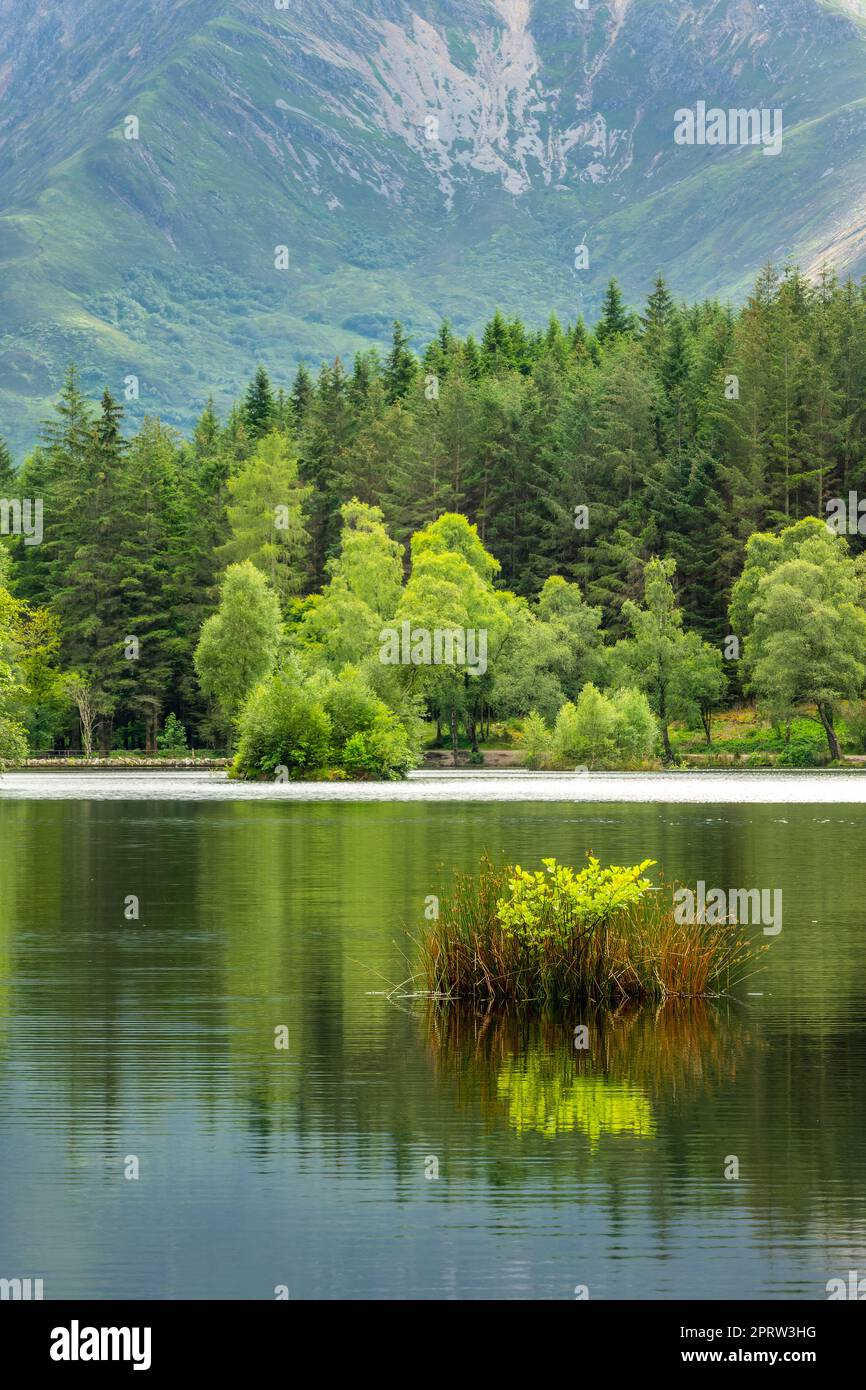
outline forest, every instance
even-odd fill
[[[743,306],[677,302],[660,275],[640,310],[629,309],[612,279],[597,324],[549,322],[539,330],[495,312],[479,338],[459,336],[444,322],[434,340],[416,350],[398,321],[388,352],[359,353],[349,370],[339,359],[275,384],[262,367],[225,420],[206,402],[190,439],[151,416],[131,435],[113,393],[89,402],[72,364],[39,443],[17,466],[0,440],[0,759],[71,746],[90,750],[231,748],[246,775],[402,775],[426,741],[470,750],[506,727],[535,766],[643,764],[676,758],[671,727],[681,723],[711,741],[714,713],[754,700],[786,740],[804,718],[813,724],[829,758],[840,757],[839,721],[856,733],[866,678],[866,577],[860,493],[866,491],[866,285],[767,266]],[[437,663],[423,652],[430,633],[484,633],[485,669]],[[383,632],[405,625],[417,654],[391,662],[382,655]],[[20,521],[40,503],[39,541]]]

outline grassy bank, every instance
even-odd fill
[[[826,737],[819,723],[806,711],[788,720],[775,723],[761,716],[752,704],[715,712],[710,721],[710,742],[703,726],[672,723],[669,730],[674,765],[706,767],[811,769],[832,766],[856,767],[859,759],[866,759],[866,716],[863,705],[846,703],[842,707],[836,727],[844,758],[835,764],[830,759]],[[476,755],[465,738],[458,741],[460,764],[534,766],[534,760],[526,739],[526,720],[512,719],[490,723],[489,736],[479,739]],[[573,770],[579,761],[594,770],[637,771],[661,770],[665,765],[659,756],[652,758],[566,758],[546,764],[552,770]],[[444,738],[435,738],[435,725],[428,725],[424,751],[429,761],[450,762],[450,747]]]

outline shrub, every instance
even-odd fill
[[[414,765],[415,759],[404,727],[391,711],[383,707],[375,716],[369,728],[355,733],[350,737],[344,746],[340,760],[343,769],[350,774],[385,778],[396,780]]]
[[[294,671],[281,671],[259,684],[247,698],[238,721],[239,737],[233,768],[235,775],[243,777],[272,777],[278,767],[285,766],[292,776],[327,767],[331,754],[331,719],[322,706],[304,686]]]
[[[403,775],[415,764],[417,757],[403,722],[371,688],[356,667],[346,665],[337,676],[322,674],[312,682],[312,687],[320,692],[323,705],[331,720],[334,764],[352,775],[394,779]]]
[[[173,752],[188,752],[187,736],[185,728],[176,717],[174,713],[170,713],[166,719],[163,731],[157,737],[157,746],[160,751]]]
[[[578,757],[578,749],[581,742],[576,705],[568,700],[561,707],[556,718],[550,741],[550,762],[552,766],[561,767],[574,764]]]
[[[365,682],[356,667],[347,665],[336,675],[320,669],[310,680],[310,688],[328,714],[331,722],[334,749],[341,749],[353,735],[370,728],[377,714],[386,707]]]
[[[552,759],[552,741],[550,732],[542,716],[536,711],[532,711],[523,723],[522,738],[525,750],[525,762],[531,768],[538,769],[550,766]]]
[[[18,721],[5,716],[0,712],[0,771],[6,763],[18,763],[27,758],[29,751],[27,735],[24,726]]]
[[[587,868],[576,874],[570,867],[558,865],[553,858],[542,860],[545,872],[529,872],[516,865],[507,882],[507,895],[496,902],[497,917],[505,934],[532,948],[550,939],[567,941],[578,928],[591,928],[604,921],[621,908],[642,898],[651,885],[649,880],[640,876],[655,861],[647,860],[631,868],[612,866],[603,869],[598,860],[590,855]]]
[[[576,703],[567,702],[561,706],[552,733],[535,711],[524,722],[523,736],[527,765],[538,768],[586,766],[590,767],[643,763],[652,757],[658,737],[658,726],[645,694],[633,688],[620,689],[612,696],[600,691],[590,682],[582,688]]]
[[[866,703],[860,702],[850,708],[845,719],[845,724],[847,737],[846,742],[853,752],[859,754],[866,753]]]
[[[631,687],[616,690],[613,699],[613,725],[612,736],[617,756],[620,760],[630,763],[641,763],[653,757],[659,735],[658,724],[644,692]]]
[[[609,697],[601,693],[593,683],[587,683],[582,687],[572,716],[563,721],[563,713],[568,707],[564,706],[557,719],[554,734],[554,745],[555,753],[565,759],[594,766],[611,761],[615,754],[613,739],[614,717],[613,705]],[[560,728],[563,740],[560,744]]]
[[[293,777],[329,769],[329,773],[344,772],[351,776],[398,778],[414,765],[416,754],[402,721],[371,690],[355,667],[347,666],[337,675],[320,671],[306,682],[297,666],[291,666],[259,685],[247,701],[239,720],[239,744],[233,770],[238,777],[272,776],[277,767],[285,766]]]
[[[826,744],[823,740],[801,739],[792,739],[779,760],[780,765],[798,768],[805,768],[823,766],[827,761],[827,751]]]

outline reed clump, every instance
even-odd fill
[[[430,994],[441,999],[464,999],[483,1004],[551,1004],[572,1000],[615,1006],[624,1002],[706,997],[723,993],[744,976],[759,952],[737,922],[677,922],[671,897],[655,888],[645,874],[655,861],[647,860],[632,866],[603,866],[591,854],[580,871],[545,858],[542,870],[530,873],[519,865],[496,865],[485,855],[476,874],[457,873],[452,893],[442,900],[438,917],[421,943],[422,972]]]

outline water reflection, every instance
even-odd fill
[[[0,1249],[10,1275],[46,1277],[46,1297],[272,1297],[275,1283],[288,1283],[292,1297],[571,1297],[576,1282],[589,1282],[593,1297],[823,1297],[827,1278],[866,1265],[866,1153],[862,1141],[866,1035],[866,966],[860,910],[866,891],[862,808],[646,805],[229,803],[0,800]],[[785,891],[785,928],[737,1003],[537,1019],[394,1008],[379,992],[409,974],[407,933],[418,935],[427,895],[446,889],[454,868],[472,869],[483,851],[529,865],[545,854],[578,863],[589,848],[613,863],[650,856],[680,881],[777,885]],[[140,1157],[141,1180],[124,1180],[125,1155]],[[140,920],[123,918],[127,894],[140,896]],[[740,1180],[725,1180],[728,1154],[740,1156]],[[289,1051],[274,1049],[275,1026],[289,1028]],[[588,1026],[590,1048],[575,1050],[576,1025]],[[439,1181],[425,1178],[427,1156],[439,1157]]]
[[[471,1082],[487,1119],[503,1118],[517,1134],[537,1133],[550,1138],[563,1133],[581,1133],[595,1152],[602,1136],[626,1136],[651,1139],[659,1132],[655,1105],[660,1097],[696,1098],[720,1082],[732,1082],[746,1051],[757,1045],[752,1033],[732,1006],[720,1007],[704,1001],[670,1002],[659,1008],[584,1011],[578,1023],[511,1012],[479,1014],[462,1008],[429,1006],[425,1022],[438,1073]]]

